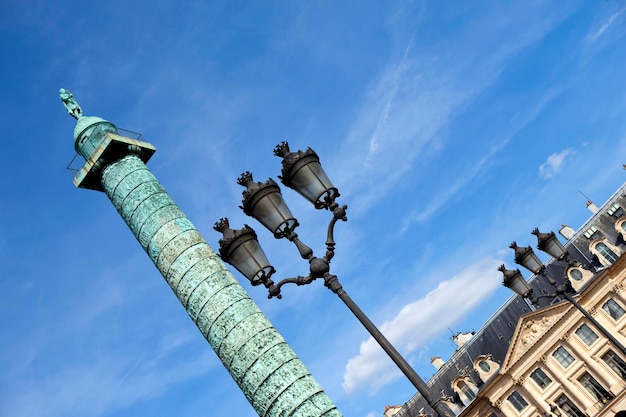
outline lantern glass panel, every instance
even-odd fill
[[[257,239],[256,240],[251,234],[248,238],[240,243],[234,242],[235,247],[230,250],[228,262],[247,278],[250,280],[253,285],[257,285],[261,283],[273,273],[274,269],[269,262]]]
[[[295,170],[289,180],[290,186],[318,208],[325,207],[326,196],[331,197],[336,193],[336,189],[328,177],[318,161],[312,160]]]
[[[256,202],[251,209],[252,215],[277,237],[283,237],[289,234],[297,225],[297,222],[290,210],[283,199],[280,192],[273,192],[265,195]]]
[[[541,262],[534,252],[531,249],[524,257],[521,261],[522,265],[527,269],[532,272],[536,274],[540,272],[543,266]]]
[[[546,241],[545,248],[544,250],[551,256],[556,259],[560,259],[564,256],[566,252],[564,246],[560,242],[556,236],[552,236],[549,240]]]
[[[523,297],[528,294],[531,288],[528,283],[524,278],[518,270],[508,278],[505,278],[504,285],[512,290],[519,295]]]

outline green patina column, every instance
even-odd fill
[[[74,135],[76,151],[87,161],[73,180],[77,187],[104,191],[213,349],[256,411],[260,416],[337,417],[342,415],[282,337],[247,294],[145,165],[155,151],[151,144],[119,135],[116,128],[112,123],[98,117],[82,115],[82,110],[69,91],[61,89],[60,96],[69,114],[77,119]]]

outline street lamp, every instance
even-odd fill
[[[568,253],[564,246],[560,242],[553,231],[551,231],[548,233],[541,233],[537,227],[530,233],[537,236],[538,243],[537,248],[542,251],[548,254],[552,257],[559,261],[563,260],[570,264]]]
[[[553,278],[545,273],[546,267],[535,254],[531,247],[520,247],[514,240],[509,247],[514,250],[514,259],[515,263],[524,267],[534,274],[544,277],[554,289],[555,293],[535,296],[532,289],[519,270],[507,270],[504,264],[497,269],[503,273],[503,285],[512,290],[523,298],[530,300],[533,305],[537,306],[539,299],[561,297],[567,300],[577,309],[615,346],[626,356],[626,347],[621,343],[573,298],[576,292],[572,286],[568,276],[564,276],[562,284],[558,284]],[[537,236],[538,242],[537,248],[545,252],[558,261],[565,261],[571,266],[576,264],[569,259],[569,254],[553,232],[545,233],[540,233],[537,227],[531,233]]]
[[[254,182],[251,172],[245,172],[236,181],[246,188],[243,192],[242,208],[245,214],[255,218],[262,224],[278,239],[285,238],[294,243],[302,258],[309,261],[309,275],[283,279],[276,284],[271,278],[276,271],[269,263],[257,240],[257,234],[246,224],[243,229],[231,230],[228,219],[223,218],[215,224],[214,229],[222,233],[223,237],[219,242],[221,258],[242,273],[255,286],[262,284],[268,289],[268,298],[281,298],[281,287],[287,284],[306,285],[320,278],[324,280],[324,285],[336,294],[347,306],[420,393],[440,417],[452,417],[453,415],[441,398],[435,399],[426,384],[344,290],[336,275],[330,274],[330,262],[334,255],[334,227],[338,220],[347,221],[346,205],[341,206],[335,201],[340,194],[322,168],[317,154],[309,148],[305,151],[290,152],[288,142],[283,142],[274,149],[275,155],[283,158],[282,163],[281,182],[288,187],[293,189],[313,204],[314,208],[329,210],[333,216],[328,226],[325,255],[320,258],[314,256],[313,250],[302,242],[295,231],[299,224],[283,200],[280,188],[271,178],[264,182]]]

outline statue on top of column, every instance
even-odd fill
[[[68,112],[73,118],[78,119],[83,116],[81,107],[74,98],[71,91],[61,88],[59,91],[60,98]]]

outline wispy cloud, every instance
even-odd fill
[[[88,363],[78,363],[61,368],[53,375],[47,375],[45,379],[22,380],[11,389],[12,395],[4,399],[2,408],[7,415],[19,417],[60,416],[66,417],[83,416],[99,416],[116,409],[124,408],[161,395],[168,387],[209,372],[217,363],[205,349],[201,355],[181,354],[180,348],[167,352],[173,346],[164,346],[162,352],[158,352],[156,358],[146,359],[145,354],[131,359],[126,351],[123,355],[103,354]]]
[[[394,318],[384,323],[380,328],[392,343],[406,353],[413,352],[427,341],[455,324],[495,291],[499,283],[496,268],[502,261],[489,256],[468,267],[455,276],[442,282],[432,291],[422,298],[404,306]],[[343,378],[343,388],[348,393],[367,387],[374,392],[399,377],[400,373],[376,342],[371,338],[361,343],[359,354],[348,361]]]
[[[539,176],[544,179],[550,179],[552,178],[561,171],[563,167],[566,160],[571,157],[576,153],[572,148],[567,148],[562,151],[558,153],[554,153],[548,156],[547,160],[538,168]]]
[[[400,63],[393,71],[388,80],[385,81],[386,89],[388,92],[374,131],[369,141],[369,152],[366,160],[366,164],[369,164],[370,159],[377,153],[381,144],[381,133],[385,128],[392,110],[392,107],[397,98],[399,88],[403,78],[403,74],[408,64],[408,58],[413,41],[413,36],[404,51],[402,59]]]
[[[609,16],[609,17],[598,29],[594,29],[591,33],[588,34],[587,39],[587,43],[592,43],[599,39],[615,21],[618,18],[626,11],[626,7],[625,7]]]
[[[444,190],[436,194],[430,201],[425,208],[413,211],[404,219],[401,233],[405,233],[413,222],[422,222],[426,221],[434,214],[438,212],[469,183],[473,181],[484,169],[490,165],[490,161],[525,127],[537,118],[537,117],[550,102],[562,93],[564,87],[556,86],[547,91],[543,96],[536,100],[535,104],[522,115],[518,114],[511,122],[511,128],[510,133],[496,139],[493,146],[484,154],[480,156],[478,161],[473,160],[469,161],[467,170],[457,177],[454,183],[445,187]]]
[[[469,33],[459,33],[461,43],[432,49],[419,42],[419,36],[404,39],[405,45],[402,49],[402,55],[393,57],[377,78],[364,99],[340,151],[342,172],[338,172],[339,182],[350,183],[351,194],[350,199],[354,206],[368,207],[396,186],[413,167],[422,165],[447,148],[445,129],[463,109],[470,105],[481,93],[496,83],[510,61],[518,52],[538,41],[566,16],[568,12],[543,18],[531,27],[518,21],[506,22],[501,34],[507,40],[497,45],[485,46],[492,35],[490,31],[480,30],[473,26],[464,28]],[[445,196],[440,196],[440,205],[446,202]]]
[[[419,158],[427,146],[435,145],[438,139],[437,132],[450,118],[450,113],[464,101],[464,93],[451,89],[445,76],[438,79],[425,79],[417,62],[405,57],[395,65],[389,65],[367,96],[354,123],[347,136],[344,148],[340,153],[343,157],[343,172],[339,172],[340,181],[349,182],[354,195],[364,200],[353,204],[361,207],[369,205],[400,180],[415,160]],[[375,181],[376,187],[370,187]]]

